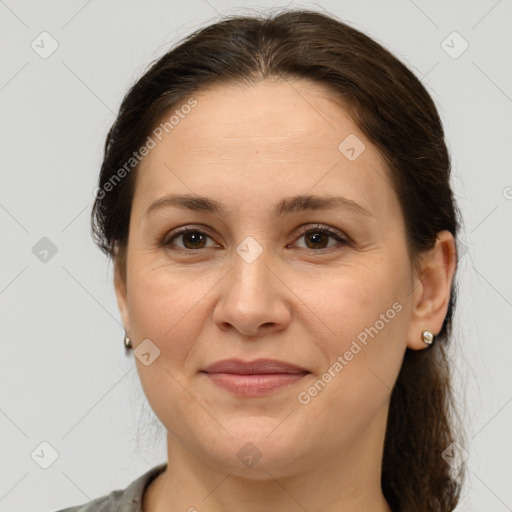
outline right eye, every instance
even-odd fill
[[[205,248],[212,248],[205,246],[207,239],[211,237],[206,233],[197,229],[193,229],[189,227],[182,227],[170,233],[168,233],[162,241],[161,245],[172,250],[193,251]],[[173,241],[181,239],[183,246],[177,246]]]

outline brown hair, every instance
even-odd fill
[[[441,121],[433,101],[419,79],[402,63],[378,43],[359,31],[327,14],[306,10],[287,10],[270,15],[250,16],[231,16],[194,32],[156,61],[131,88],[123,99],[118,116],[107,135],[97,194],[92,213],[93,236],[99,247],[123,268],[137,166],[114,183],[113,179],[132,157],[134,151],[141,147],[164,114],[194,94],[210,86],[226,83],[252,84],[260,80],[273,78],[306,79],[326,86],[335,98],[348,105],[355,122],[385,158],[406,224],[407,244],[412,263],[425,251],[433,247],[438,233],[447,229],[456,239],[460,216],[450,185],[451,166]],[[382,490],[393,511],[438,512],[452,511],[458,502],[464,476],[464,463],[453,469],[441,455],[455,439],[462,445],[463,430],[455,421],[457,417],[447,353],[457,289],[454,281],[446,318],[433,346],[429,349],[416,351],[407,349],[399,375],[392,391],[382,465]]]

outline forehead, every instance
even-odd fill
[[[206,153],[213,148],[229,149],[229,158],[247,151],[271,151],[274,156],[285,150],[289,159],[314,158],[311,150],[315,147],[339,156],[338,145],[344,135],[360,131],[340,103],[322,85],[303,80],[288,81],[282,80],[271,81],[265,80],[252,85],[226,84],[211,87],[194,95],[198,105],[172,129],[173,138],[167,137],[174,154],[193,151]]]
[[[203,90],[193,96],[197,104],[170,129],[142,161],[137,179],[136,196],[143,196],[150,201],[175,190],[202,195],[216,195],[216,199],[226,202],[235,195],[262,195],[274,203],[280,196],[310,192],[318,194],[335,189],[348,197],[357,196],[377,208],[385,208],[393,193],[382,156],[364,135],[348,113],[348,109],[322,85],[303,80],[287,81],[272,81],[266,80],[252,85],[224,84]],[[355,148],[357,159],[347,158],[347,145]],[[163,117],[164,123],[172,112]]]

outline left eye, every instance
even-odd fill
[[[341,237],[338,233],[330,229],[320,226],[319,227],[311,228],[302,231],[299,238],[304,238],[310,241],[312,247],[308,246],[307,245],[306,249],[311,250],[320,249],[324,249],[332,247],[332,245],[326,248],[325,243],[328,238],[332,238],[336,240],[340,244],[344,245],[348,242]]]

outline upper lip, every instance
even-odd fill
[[[245,361],[238,359],[227,359],[213,363],[201,371],[211,373],[251,374],[265,374],[288,373],[309,373],[306,369],[300,366],[290,363],[273,359],[259,359],[252,361]]]

